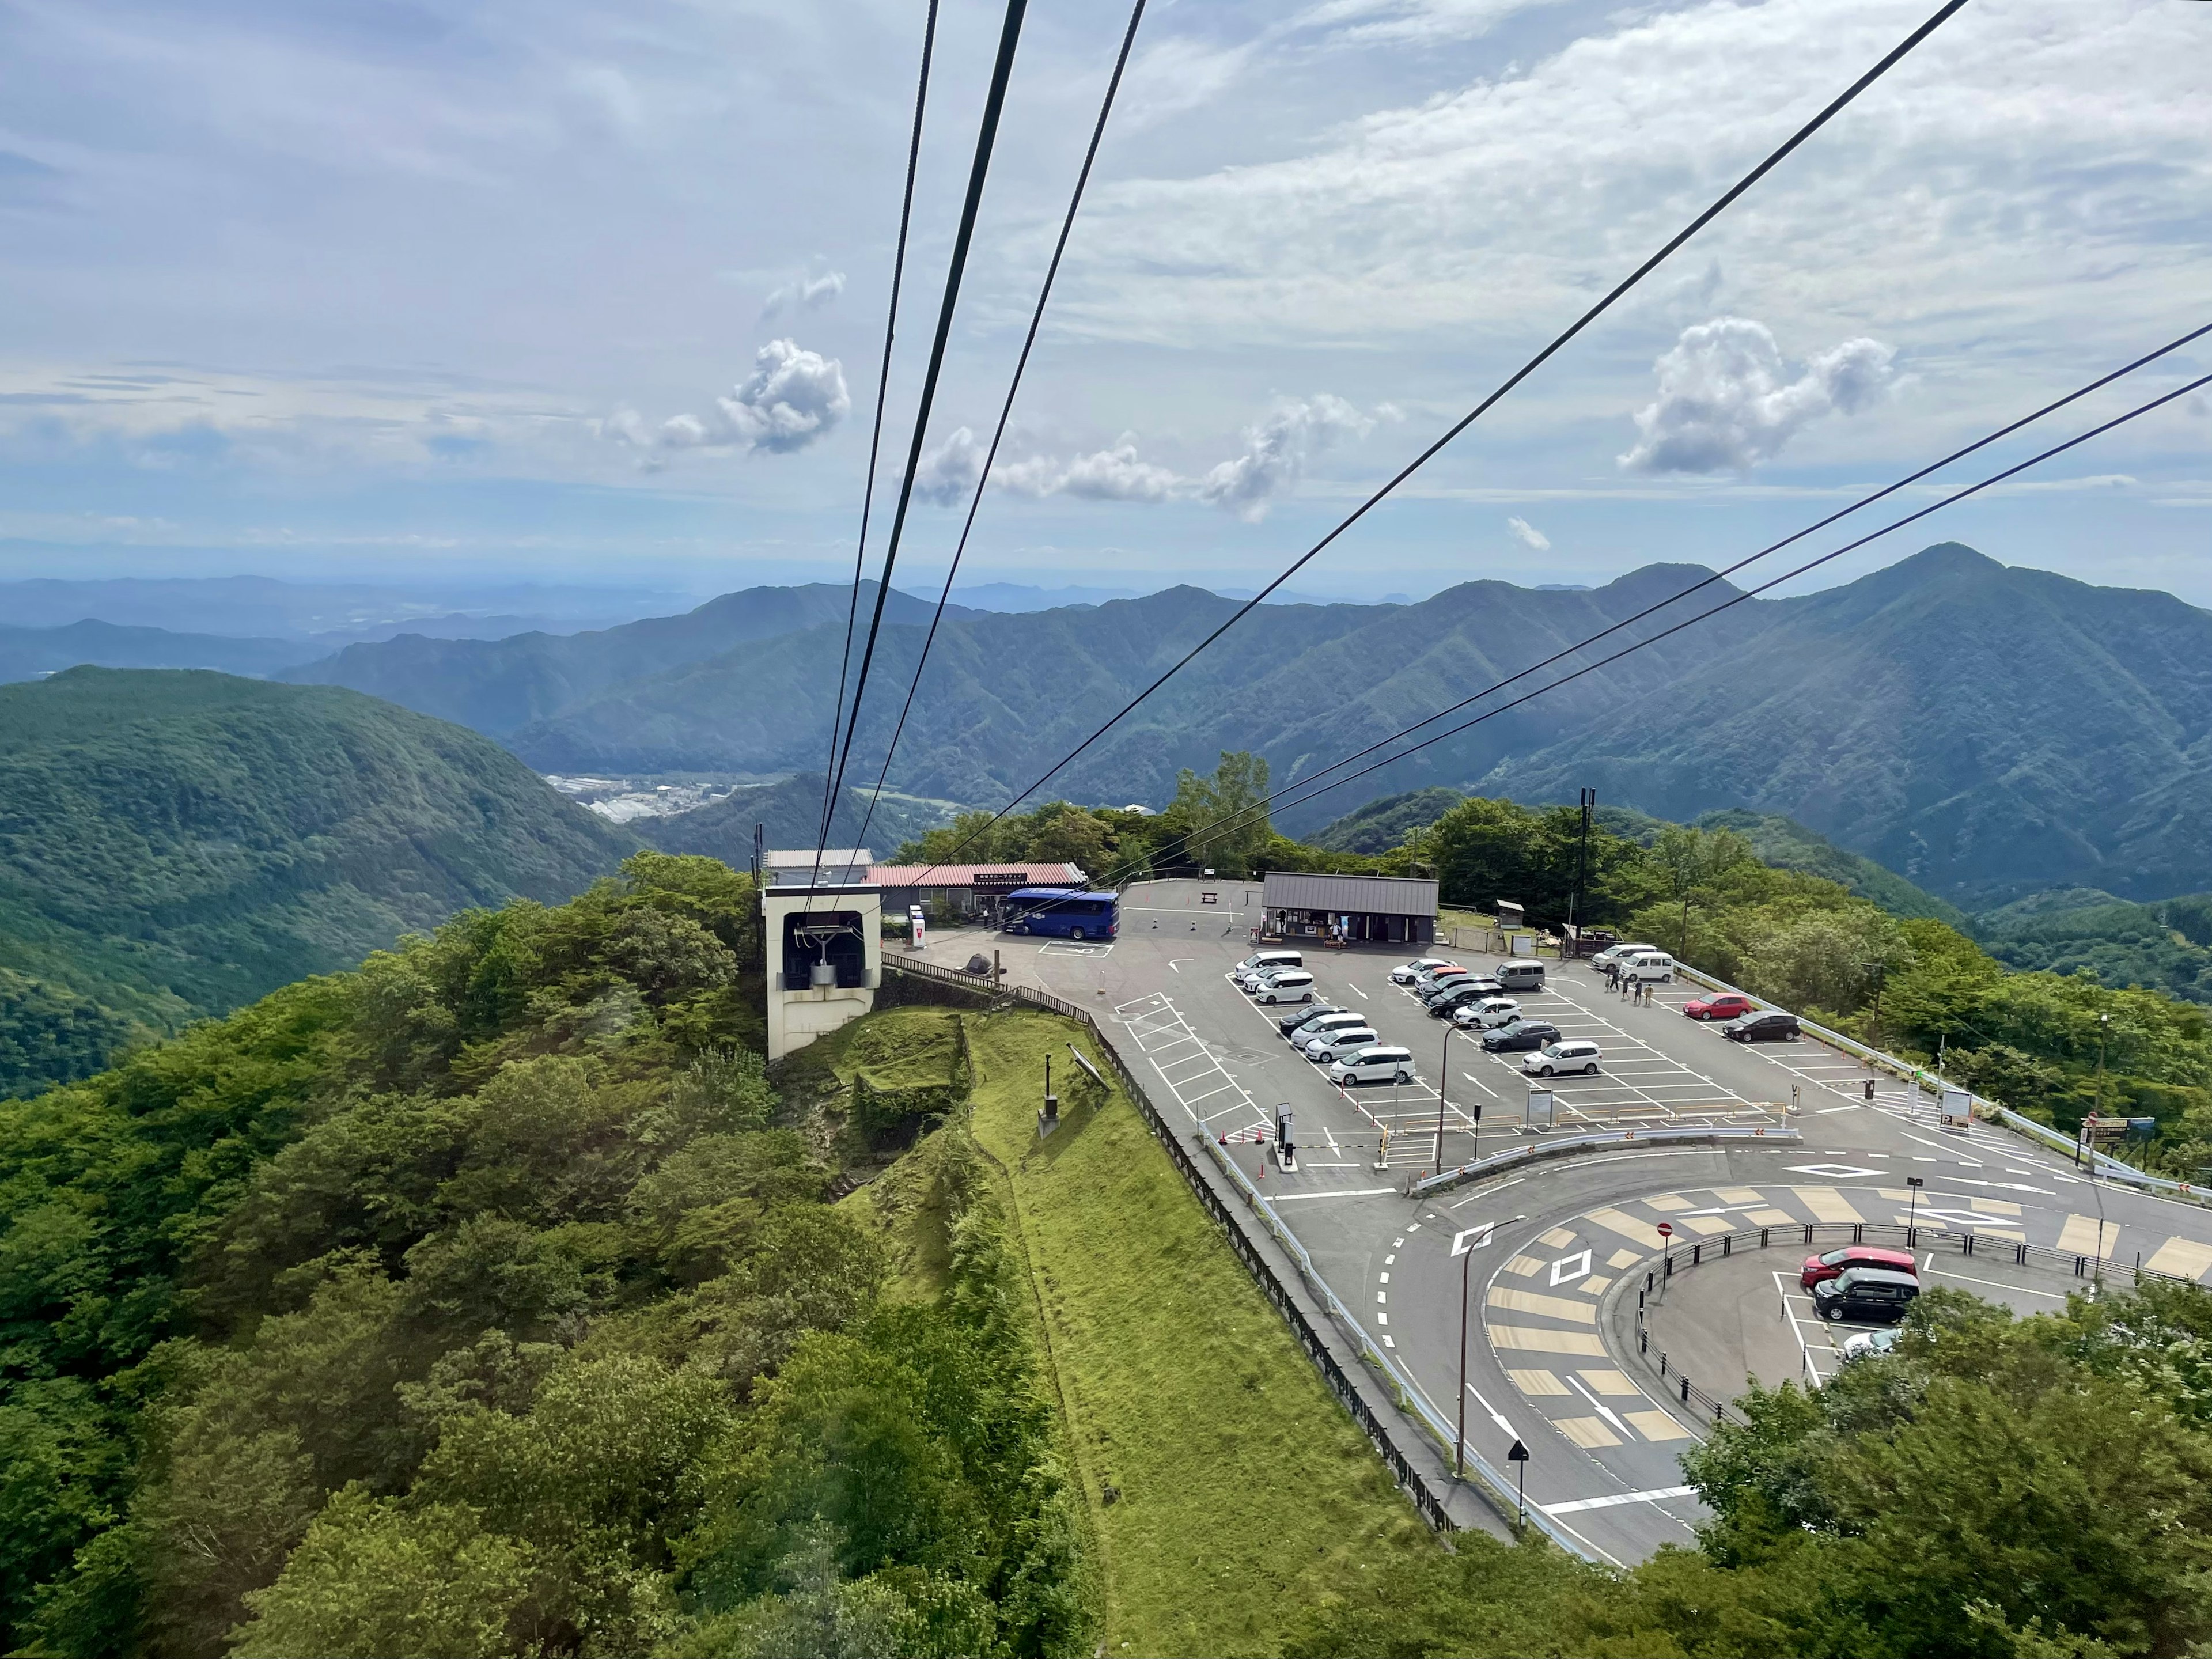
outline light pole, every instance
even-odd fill
[[[1448,1016],[1441,1052],[1438,1085],[1439,1110],[1436,1137],[1435,1165],[1437,1173],[1441,1174],[1443,1169],[1443,1139],[1445,1133],[1449,1072],[1449,1045],[1450,1037],[1459,1032]],[[1474,1142],[1469,1162],[1474,1162],[1479,1156],[1479,1126],[1481,1108],[1479,1100],[1474,1103],[1472,1118]]]
[[[1908,1176],[1905,1181],[1909,1189],[1908,1249],[1915,1248],[1917,1240],[1917,1202],[1918,1193],[1923,1184],[1923,1178],[1917,1176]]]
[[[1579,933],[1582,923],[1581,902],[1588,874],[1589,838],[1596,798],[1595,789],[1585,787],[1579,790],[1580,840],[1577,876],[1571,900],[1568,921],[1570,933],[1577,957],[1581,956]]]
[[[1467,1372],[1467,1350],[1471,1266],[1474,1250],[1470,1249],[1462,1253],[1462,1277],[1459,1352],[1457,1403],[1457,1422],[1455,1434],[1455,1480],[1463,1477],[1464,1465],[1465,1401],[1468,1390]]]

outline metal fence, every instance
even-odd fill
[[[1127,1097],[1207,1213],[1224,1231],[1232,1249],[1284,1320],[1329,1388],[1370,1440],[1428,1524],[1440,1532],[1454,1529],[1445,1498],[1400,1443],[1404,1424],[1377,1412],[1325,1332],[1251,1235],[1247,1218],[1256,1220],[1287,1254],[1299,1278],[1356,1348],[1353,1363],[1371,1364],[1389,1384],[1401,1410],[1415,1413],[1449,1447],[1453,1433],[1330,1289],[1304,1248],[1234,1163],[1203,1133],[1194,1130],[1188,1143],[1175,1132],[1091,1009],[1026,986],[994,989],[977,977],[924,962],[886,962],[886,969],[962,991],[994,1004],[1035,1006],[1076,1020],[1086,1027]],[[1495,1468],[1470,1449],[1465,1457],[1488,1502],[1508,1519],[1517,1513],[1514,1489]],[[1532,1505],[1527,1521],[1560,1547],[1577,1554],[1587,1553],[1575,1540]],[[1189,1148],[1201,1146],[1243,1202],[1243,1214],[1230,1204]]]
[[[1668,1127],[1648,1129],[1603,1131],[1517,1146],[1413,1182],[1407,1190],[1410,1196],[1425,1197],[1534,1160],[1614,1146],[1733,1140],[1758,1140],[1792,1144],[1802,1139],[1798,1131],[1783,1127],[1717,1125]]]
[[[2100,1280],[2107,1270],[2138,1284],[2147,1279],[2174,1283],[2194,1283],[2180,1276],[2142,1267],[2139,1253],[2133,1264],[2112,1265],[2103,1256],[2028,1244],[2021,1241],[1916,1225],[1841,1222],[1794,1224],[1735,1231],[1686,1242],[1684,1248],[1665,1251],[1656,1265],[1647,1267],[1638,1297],[1635,1323],[1638,1349],[1683,1405],[1698,1407],[1716,1425],[1742,1414],[1695,1384],[1662,1348],[1652,1362],[1652,1343],[1645,1316],[1647,1299],[1662,1283],[1709,1260],[1726,1260],[1737,1252],[1782,1245],[1800,1249],[1825,1243],[1891,1244],[1909,1251],[1942,1246],[1965,1258],[2008,1261],[2014,1265],[2065,1272],[2078,1279]]]

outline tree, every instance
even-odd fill
[[[1255,874],[1255,862],[1273,834],[1265,805],[1271,775],[1267,761],[1249,751],[1222,751],[1217,769],[1210,778],[1186,768],[1179,774],[1177,794],[1166,816],[1175,819],[1186,839],[1177,861],[1204,865],[1234,880]]]
[[[1709,893],[1714,884],[1734,866],[1757,861],[1749,842],[1738,832],[1725,829],[1710,832],[1670,823],[1659,833],[1650,852],[1650,861],[1663,883],[1667,896],[1680,908],[1680,921],[1675,952],[1678,958],[1686,957],[1689,946],[1689,915],[1692,902]]]

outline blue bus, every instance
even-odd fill
[[[1043,935],[1082,939],[1113,939],[1118,933],[1118,894],[1109,891],[1085,891],[1035,887],[1015,890],[1002,899],[1002,929],[1008,933]]]

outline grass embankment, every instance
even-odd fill
[[[965,1017],[974,1064],[972,1134],[1003,1174],[1011,1213],[1027,1256],[1103,1570],[1109,1655],[1272,1654],[1291,1616],[1324,1595],[1363,1584],[1437,1547],[1119,1090],[1074,1086],[1068,1039],[1097,1058],[1086,1032],[1051,1015],[1022,1012]],[[1063,1127],[1039,1143],[1035,1122],[1048,1054],[1063,1103]]]

